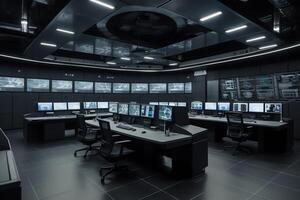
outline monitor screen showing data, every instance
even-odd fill
[[[130,84],[128,83],[114,83],[113,86],[113,93],[129,93],[130,91]]]
[[[129,115],[132,116],[140,116],[140,105],[136,104],[129,104]]]
[[[218,111],[230,111],[230,103],[228,102],[218,102],[217,107],[218,105]]]
[[[38,105],[38,111],[53,111],[53,106],[52,102],[39,102]]]
[[[192,93],[192,82],[187,82],[189,83],[185,83],[185,93]]]
[[[172,107],[170,106],[159,106],[159,119],[165,121],[172,121]]]
[[[248,112],[248,103],[233,103],[233,111],[240,112]]]
[[[282,111],[282,103],[265,103],[265,112],[268,113],[281,113]]]
[[[175,107],[179,105],[178,104],[177,102],[169,102],[169,104],[167,105]]]
[[[159,102],[159,105],[164,105],[168,106],[170,104],[167,102]]]
[[[30,92],[49,92],[50,88],[50,81],[45,79],[27,79],[27,91]]]
[[[72,92],[73,90],[73,83],[72,81],[60,80],[52,80],[52,92]]]
[[[109,107],[109,103],[107,102],[98,102],[98,109],[108,109]]]
[[[118,109],[118,113],[122,115],[128,115],[128,112],[129,108],[128,104],[121,104],[120,102]]]
[[[148,84],[146,83],[132,83],[131,86],[131,93],[148,93]]]
[[[169,83],[168,86],[168,93],[184,93],[185,91],[185,84],[183,83]]]
[[[80,110],[80,102],[68,102],[68,110]]]
[[[260,113],[264,112],[264,103],[249,103],[249,112],[255,112]]]
[[[214,102],[205,102],[205,110],[217,110],[217,104]]]
[[[118,103],[109,103],[109,112],[114,113],[118,113]]]
[[[74,92],[77,93],[93,93],[93,84],[94,86],[93,82],[76,81],[75,81],[74,86]]]
[[[185,102],[178,102],[178,107],[186,107],[187,105],[187,103]]]
[[[97,109],[97,102],[84,102],[84,103],[83,106],[84,104],[84,109]]]
[[[152,118],[154,118],[155,110],[155,105],[142,105],[141,108],[141,117]]]
[[[150,105],[159,105],[159,102],[149,102]]]
[[[202,102],[196,101],[192,102],[191,103],[191,110],[203,110],[203,106]]]
[[[105,82],[95,82],[95,93],[111,93],[111,83]]]
[[[0,91],[8,91],[15,92],[13,91],[19,92],[24,91],[24,78],[20,78],[6,77],[0,77]]]
[[[150,91],[150,93],[166,93],[167,91],[167,84],[165,83],[152,83],[149,85]]]
[[[67,103],[65,102],[54,102],[53,105],[54,111],[63,111],[67,110]]]

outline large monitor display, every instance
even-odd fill
[[[255,112],[260,113],[264,112],[264,103],[249,103],[249,112]]]
[[[217,104],[214,102],[205,102],[205,110],[217,110]]]
[[[98,109],[108,109],[109,107],[109,103],[107,102],[98,102]]]
[[[38,111],[53,111],[53,106],[52,102],[38,102]]]
[[[268,113],[282,113],[282,103],[265,103],[265,112]]]
[[[159,102],[149,102],[150,105],[159,105]]]
[[[129,104],[129,115],[132,116],[140,116],[140,105],[136,104]]]
[[[152,118],[154,118],[155,110],[155,106],[153,105],[142,105],[141,108],[141,117]]]
[[[170,106],[159,106],[159,119],[161,120],[168,121],[172,121],[172,107]]]
[[[111,83],[105,82],[95,82],[95,93],[111,93]]]
[[[80,102],[68,102],[68,110],[80,110],[80,106],[81,108],[80,103]]]
[[[185,84],[183,83],[169,83],[168,86],[168,93],[184,93],[185,91]]]
[[[0,91],[13,91],[11,92],[17,91],[15,92],[20,91],[18,92],[24,91],[24,78],[5,77],[0,77]]]
[[[130,84],[128,83],[114,83],[113,86],[113,93],[129,93],[130,91]]]
[[[52,80],[52,92],[72,92],[73,90],[73,85],[72,81],[60,80]]]
[[[218,102],[217,107],[218,105],[218,111],[230,111],[230,103],[228,102]]]
[[[30,92],[49,92],[50,88],[50,81],[45,79],[27,79],[27,91]]]
[[[57,102],[53,103],[54,112],[55,111],[63,111],[67,110],[67,103],[65,102]]]
[[[120,103],[118,109],[118,113],[122,115],[128,115],[128,111],[129,109],[128,104],[124,104]]]
[[[132,83],[131,86],[131,93],[148,93],[148,84],[146,83]]]
[[[187,107],[187,103],[185,102],[178,102],[178,107]]]
[[[191,110],[203,110],[203,106],[202,102],[198,101],[193,101],[195,102],[191,102]]]
[[[169,102],[169,104],[167,105],[175,107],[179,105],[178,104],[177,102]]]
[[[168,106],[170,104],[167,102],[159,102],[159,105],[164,105]]]
[[[93,86],[94,86],[93,82],[77,81],[75,81],[74,86],[75,89],[74,90],[75,93],[93,93]]]
[[[248,103],[233,103],[233,111],[240,112],[248,112]]]
[[[110,103],[109,104],[109,112],[114,113],[118,113],[118,103],[114,103],[112,102]]]
[[[189,83],[185,83],[185,93],[192,93],[192,82],[187,82]]]
[[[167,91],[167,84],[165,83],[152,83],[149,85],[150,89],[150,93],[166,93]]]
[[[83,106],[84,104],[84,109],[97,109],[97,102],[84,102],[84,103]]]

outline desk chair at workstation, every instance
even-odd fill
[[[98,155],[101,146],[92,146],[101,140],[100,139],[100,129],[98,129],[92,128],[87,126],[85,122],[85,116],[80,114],[75,115],[77,116],[78,129],[76,135],[77,140],[83,144],[87,146],[87,147],[80,149],[79,149],[74,152],[74,156],[76,157],[78,152],[85,151],[84,158],[86,158],[89,152],[96,151]]]
[[[101,177],[101,183],[104,184],[105,182],[105,178],[110,174],[116,171],[120,171],[129,169],[125,166],[119,165],[119,162],[125,158],[135,152],[125,147],[125,145],[130,143],[132,141],[128,140],[116,140],[116,138],[120,138],[116,135],[112,134],[112,132],[110,128],[110,123],[105,121],[97,120],[99,121],[99,125],[102,133],[100,155],[104,158],[109,162],[113,164],[112,166],[108,167],[102,167],[99,172]],[[109,170],[104,174],[103,175],[104,170]]]
[[[227,138],[231,138],[233,144],[233,142],[237,143],[234,145],[224,145],[224,150],[226,150],[226,148],[234,148],[234,153],[233,151],[232,155],[236,155],[239,151],[243,151],[250,154],[253,151],[248,147],[242,146],[241,144],[249,139],[252,134],[251,132],[252,126],[247,126],[247,128],[244,124],[243,115],[241,112],[228,112],[226,113],[227,121]]]

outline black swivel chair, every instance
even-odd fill
[[[126,157],[135,152],[125,147],[124,145],[129,143],[132,141],[128,140],[116,140],[116,138],[121,138],[117,135],[113,135],[111,130],[110,127],[110,123],[108,122],[99,120],[99,125],[102,133],[100,154],[109,162],[113,165],[109,167],[102,167],[99,172],[101,177],[101,183],[104,184],[106,176],[116,171],[128,170],[128,167],[123,165],[119,165],[119,161],[123,160]],[[108,170],[104,175],[104,170]]]
[[[85,122],[85,117],[86,116],[78,114],[80,115],[77,115],[77,119],[78,127],[76,136],[78,141],[87,146],[87,147],[80,149],[79,149],[74,152],[74,156],[76,157],[78,152],[85,151],[84,158],[86,158],[89,152],[95,151],[98,153],[99,153],[101,146],[92,146],[96,143],[100,141],[100,129],[95,129],[87,126]]]
[[[250,154],[253,151],[248,147],[242,146],[241,144],[249,139],[252,134],[251,133],[252,126],[248,126],[248,127],[244,125],[243,116],[244,115],[240,112],[228,112],[226,113],[227,121],[227,138],[229,138],[233,141],[236,142],[236,145],[224,146],[224,150],[226,150],[226,148],[234,148],[234,151],[232,155],[236,155],[239,151],[243,151]]]

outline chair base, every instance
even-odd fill
[[[101,179],[101,184],[105,184],[105,179],[106,177],[114,172],[119,171],[123,171],[128,172],[129,170],[127,165],[118,165],[116,162],[113,166],[107,167],[102,167],[99,171],[99,172]],[[104,170],[108,170],[107,172],[103,174]]]
[[[233,148],[234,150],[232,154],[233,156],[238,155],[239,152],[243,152],[248,154],[252,154],[254,152],[248,147],[242,146],[241,143],[239,143],[235,145],[224,145],[224,152],[226,149]]]
[[[83,157],[85,158],[87,157],[89,152],[96,151],[97,153],[91,155],[91,156],[98,155],[100,151],[101,146],[90,146],[88,147],[76,150],[74,153],[74,156],[77,157],[77,153],[82,151],[86,151],[85,152]]]

